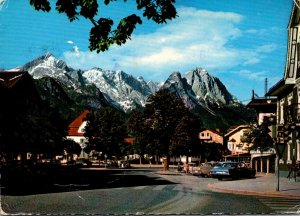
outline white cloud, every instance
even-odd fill
[[[184,60],[184,56],[177,50],[173,48],[170,48],[166,47],[168,48],[163,48],[160,52],[156,53],[146,56],[139,58],[141,57],[137,57],[135,60],[141,64],[153,64],[155,61],[155,65],[157,65],[168,64],[169,62],[176,61],[182,61]]]
[[[242,77],[244,77],[248,79],[258,81],[262,81],[268,76],[266,71],[255,72],[248,70],[241,70],[237,72],[235,72],[235,73]]]
[[[68,40],[67,43],[70,44],[74,44],[74,42],[70,40]]]
[[[241,64],[244,66],[246,66],[253,65],[259,63],[264,59],[265,55],[277,49],[277,45],[275,44],[268,44],[257,47],[251,49],[253,50],[240,50],[240,57],[245,61]]]
[[[98,54],[89,51],[73,52],[69,51],[64,53],[64,58],[69,65],[76,68],[87,69],[93,67],[100,67],[104,69],[113,69],[117,62],[119,68],[133,75],[141,75],[147,79],[164,79],[173,71],[178,71],[185,72],[196,67],[202,67],[210,71],[225,70],[240,65],[248,65],[255,64],[261,61],[262,55],[275,49],[275,45],[266,45],[256,48],[240,49],[228,44],[242,36],[242,32],[237,26],[243,20],[243,16],[235,13],[225,12],[214,12],[187,7],[178,8],[179,17],[176,19],[150,33],[141,34],[132,36],[132,40],[121,46],[112,46],[108,52]]]
[[[80,54],[80,52],[78,46],[73,46],[74,51],[75,55],[79,56]]]
[[[254,34],[258,36],[264,36],[277,33],[281,31],[283,31],[285,30],[277,27],[268,27],[270,28],[256,29],[249,29],[245,31],[245,33],[250,34]]]
[[[244,69],[243,69],[239,71],[235,71],[231,73],[235,74],[240,77],[244,78],[248,80],[254,81],[253,83],[259,82],[257,83],[263,83],[265,80],[265,78],[268,78],[268,83],[269,81],[270,86],[275,84],[276,82],[282,78],[283,77],[277,76],[279,75],[270,74],[270,72],[268,71],[256,71]]]
[[[259,53],[269,53],[275,50],[277,47],[275,44],[268,44],[258,47],[256,51]]]

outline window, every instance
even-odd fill
[[[291,28],[289,32],[290,36],[290,44],[289,59],[290,59],[289,63],[288,74],[288,78],[292,78],[294,77],[294,73],[295,63],[296,55],[297,33],[298,29],[296,28]]]

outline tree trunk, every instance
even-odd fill
[[[143,156],[139,155],[140,162],[140,166],[142,163],[142,157]]]
[[[169,166],[170,156],[168,155],[167,154],[166,158],[163,159],[163,171],[168,171],[169,170]]]

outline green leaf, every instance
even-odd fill
[[[79,2],[81,7],[80,14],[81,15],[86,18],[91,19],[96,15],[97,15],[98,9],[98,4],[97,0],[80,0]]]
[[[71,22],[77,19],[78,19],[79,12],[78,14],[77,9],[77,8],[79,4],[78,0],[57,0],[56,6],[56,10],[60,13],[65,13]]]
[[[39,10],[37,11],[41,10],[45,12],[49,12],[51,10],[50,3],[49,4],[48,0],[30,0],[30,5],[31,5],[36,9],[34,10]]]

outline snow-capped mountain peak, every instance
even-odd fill
[[[215,77],[210,75],[207,71],[201,68],[197,68],[194,70],[190,71],[184,75],[187,81],[187,82],[191,87],[194,93],[200,98],[204,99],[207,103],[218,104],[218,105],[227,104],[235,102],[233,99],[233,97],[228,91],[224,85],[219,79]]]
[[[204,69],[199,67],[183,75],[179,72],[173,72],[163,84],[159,84],[152,81],[147,82],[140,76],[135,78],[121,70],[105,70],[95,67],[85,71],[77,70],[68,67],[65,62],[56,58],[50,53],[46,53],[46,54],[26,64],[22,68],[23,70],[27,70],[36,80],[44,77],[51,77],[57,79],[61,83],[68,87],[80,92],[81,85],[82,86],[94,85],[103,93],[105,98],[116,106],[125,111],[141,106],[144,106],[148,97],[149,96],[157,91],[161,88],[167,88],[176,93],[182,98],[189,107],[194,107],[198,105],[207,107],[211,104],[215,104],[219,105],[232,103],[233,99],[232,96],[218,78],[212,76]]]
[[[190,71],[183,75],[178,72],[173,72],[165,82],[158,83],[151,81],[146,81],[141,77],[135,77],[120,70],[105,70],[95,67],[88,70],[75,70],[67,66],[65,62],[56,58],[50,53],[46,54],[24,65],[20,70],[25,70],[29,72],[37,82],[46,99],[51,98],[56,101],[60,98],[66,98],[67,103],[72,103],[72,106],[78,106],[80,110],[84,106],[98,108],[102,106],[110,105],[126,112],[140,107],[144,107],[149,96],[153,94],[161,88],[167,89],[181,97],[185,104],[199,114],[205,123],[203,126],[213,127],[221,119],[226,121],[223,125],[227,126],[233,122],[235,123],[239,120],[231,118],[234,116],[241,116],[242,112],[248,113],[238,102],[228,91],[219,79],[210,75],[208,71],[200,67]],[[225,120],[227,114],[229,120]],[[236,107],[238,111],[234,111]],[[234,114],[229,113],[234,112]]]

